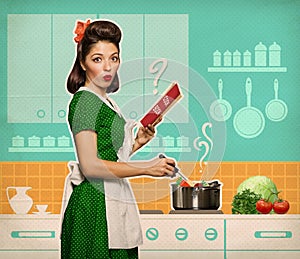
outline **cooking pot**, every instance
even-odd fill
[[[175,210],[186,210],[190,209],[199,210],[218,210],[221,206],[220,202],[221,192],[221,183],[217,180],[209,182],[207,186],[191,187],[185,187],[181,186],[176,183],[171,183],[172,201],[171,207]]]

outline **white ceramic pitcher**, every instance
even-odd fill
[[[27,190],[33,189],[30,187],[7,187],[6,192],[9,203],[11,207],[16,214],[27,214],[28,212],[31,208],[33,204],[33,201],[31,197],[26,194]],[[15,189],[16,191],[16,195],[11,198],[9,196],[9,190],[11,189]]]

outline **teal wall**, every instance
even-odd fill
[[[123,76],[124,87],[114,98],[123,109],[126,116],[138,119],[159,96],[152,95],[154,74],[149,73],[149,65],[158,58],[168,59],[168,65],[157,87],[160,93],[169,85],[169,81],[176,80],[181,83],[184,97],[180,103],[158,128],[159,143],[154,142],[135,157],[139,159],[152,157],[158,152],[164,152],[181,160],[270,161],[299,161],[300,151],[299,74],[300,60],[300,1],[174,1],[88,1],[50,1],[38,3],[34,1],[6,1],[1,0],[0,5],[1,14],[0,97],[1,102],[0,161],[66,161],[74,158],[72,146],[64,145],[65,137],[70,137],[64,114],[69,98],[64,89],[64,81],[72,64],[74,55],[73,30],[76,19],[99,18],[115,20],[123,29],[124,34],[122,51],[123,71],[132,65],[131,60],[142,60],[142,67],[134,82],[127,82],[127,74]],[[233,53],[237,50],[242,54],[247,50],[252,54],[250,67],[243,65],[243,56],[240,66],[225,66],[223,56],[221,66],[214,65],[213,54],[217,50],[223,54],[227,50]],[[268,62],[270,55],[267,51],[267,66],[255,66],[255,47],[261,41],[267,48],[275,42],[281,47],[280,60],[275,59],[275,66],[270,66]],[[210,106],[219,97],[218,82],[220,78],[223,82],[223,98],[231,107],[231,114],[226,121],[216,121]],[[236,114],[248,104],[245,86],[248,77],[252,81],[251,104],[255,109],[234,120]],[[49,136],[48,147],[25,148],[28,144],[28,138],[35,136],[42,138]],[[278,79],[278,101],[272,102],[275,107],[273,111],[266,110],[267,104],[275,98],[274,87],[274,79]],[[19,147],[18,136],[25,138],[25,147]],[[211,128],[202,129],[206,122],[211,122]],[[135,103],[136,113],[133,117],[131,104]],[[189,141],[181,146],[176,140]],[[201,140],[207,144],[200,147]],[[58,137],[62,141],[58,145]]]

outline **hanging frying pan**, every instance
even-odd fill
[[[245,138],[254,138],[258,136],[263,131],[265,124],[265,120],[263,115],[261,111],[256,108],[251,106],[251,101],[252,83],[250,78],[247,78],[245,87],[246,91],[247,99],[247,106],[241,109],[236,113],[234,117],[233,124],[234,128],[239,135]]]
[[[279,88],[278,83],[278,79],[275,79],[274,81],[274,85],[275,99],[272,100],[266,105],[265,112],[268,118],[272,121],[279,122],[277,121],[282,121],[287,115],[288,109],[286,103],[279,99],[278,98],[278,90]]]
[[[222,79],[219,79],[218,84],[219,95],[219,99],[214,101],[211,105],[210,108],[210,114],[213,119],[217,121],[225,121],[229,119],[231,115],[232,111],[232,108],[229,102],[223,99],[222,100],[223,83]]]

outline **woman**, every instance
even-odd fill
[[[140,148],[153,138],[155,133],[155,125],[139,128],[136,137],[132,138],[132,129],[136,124],[126,123],[116,104],[107,95],[118,90],[119,82],[117,73],[120,63],[120,52],[119,43],[121,39],[121,31],[114,23],[107,21],[97,21],[90,23],[79,22],[75,31],[77,36],[74,40],[78,43],[76,60],[67,81],[67,90],[74,95],[69,105],[68,123],[73,136],[80,171],[83,176],[83,181],[74,188],[65,211],[62,225],[61,244],[61,258],[82,258],[86,259],[107,258],[138,258],[138,247],[142,242],[142,235],[137,207],[127,177],[146,175],[156,177],[173,176],[175,163],[172,159],[161,159],[157,158],[150,161],[137,162],[126,162],[130,155]]]

